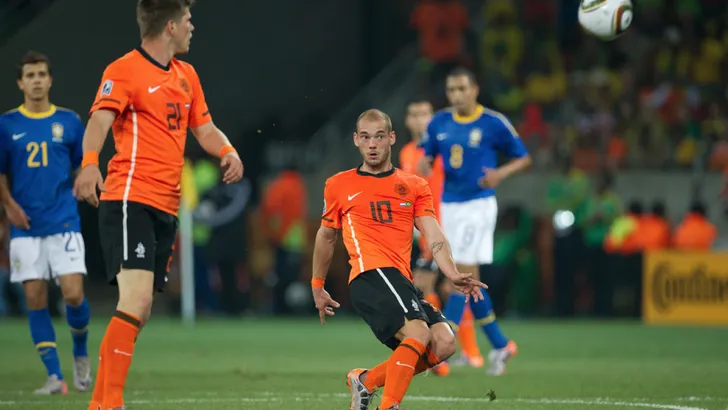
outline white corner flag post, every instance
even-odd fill
[[[179,213],[180,225],[180,268],[181,290],[181,311],[183,323],[189,326],[194,326],[196,313],[195,302],[194,271],[193,224],[192,214],[186,205],[185,201],[181,201],[181,205]]]

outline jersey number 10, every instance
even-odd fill
[[[391,202],[388,200],[384,201],[376,201],[378,202],[371,201],[370,204],[371,215],[373,220],[382,223],[393,223],[392,215]]]
[[[47,142],[43,142],[39,144],[36,142],[29,142],[26,146],[26,150],[29,154],[27,160],[27,164],[28,168],[47,167],[48,165],[48,146]],[[39,151],[41,152],[40,162],[37,158]]]

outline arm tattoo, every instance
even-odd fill
[[[433,257],[444,247],[444,242],[434,242],[430,247],[431,252]]]

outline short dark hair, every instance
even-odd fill
[[[462,67],[457,67],[452,70],[448,73],[448,78],[455,77],[459,77],[464,76],[468,78],[472,85],[478,85],[478,81],[476,76],[474,72],[468,68]]]
[[[416,104],[428,104],[433,105],[431,101],[427,98],[423,96],[415,96],[407,101],[405,108],[409,108],[411,105]]]
[[[26,53],[23,57],[18,64],[17,69],[17,78],[18,80],[22,79],[23,75],[23,69],[25,65],[35,64],[40,63],[45,63],[47,67],[49,75],[52,75],[51,70],[51,64],[49,58],[45,55],[41,53],[31,50]]]
[[[196,0],[138,0],[136,12],[137,14],[137,20],[142,38],[157,36],[163,32],[165,27],[170,20],[179,21],[185,13],[185,9],[193,6]]]
[[[694,200],[696,201],[693,201],[690,207],[690,212],[693,213],[704,216],[707,216],[707,207],[703,202],[699,200]]]
[[[364,119],[373,120],[380,120],[384,121],[387,132],[391,132],[393,129],[391,118],[387,114],[380,110],[376,109],[370,109],[363,112],[358,118],[356,124],[358,131],[358,125],[360,121]]]
[[[652,203],[651,213],[656,216],[661,216],[659,217],[665,218],[666,216],[666,206],[664,202],[660,200],[657,200]]]

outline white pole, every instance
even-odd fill
[[[193,219],[190,211],[182,201],[179,214],[180,220],[180,265],[181,287],[181,312],[184,325],[194,326],[196,313],[195,302],[194,271],[193,224]]]

